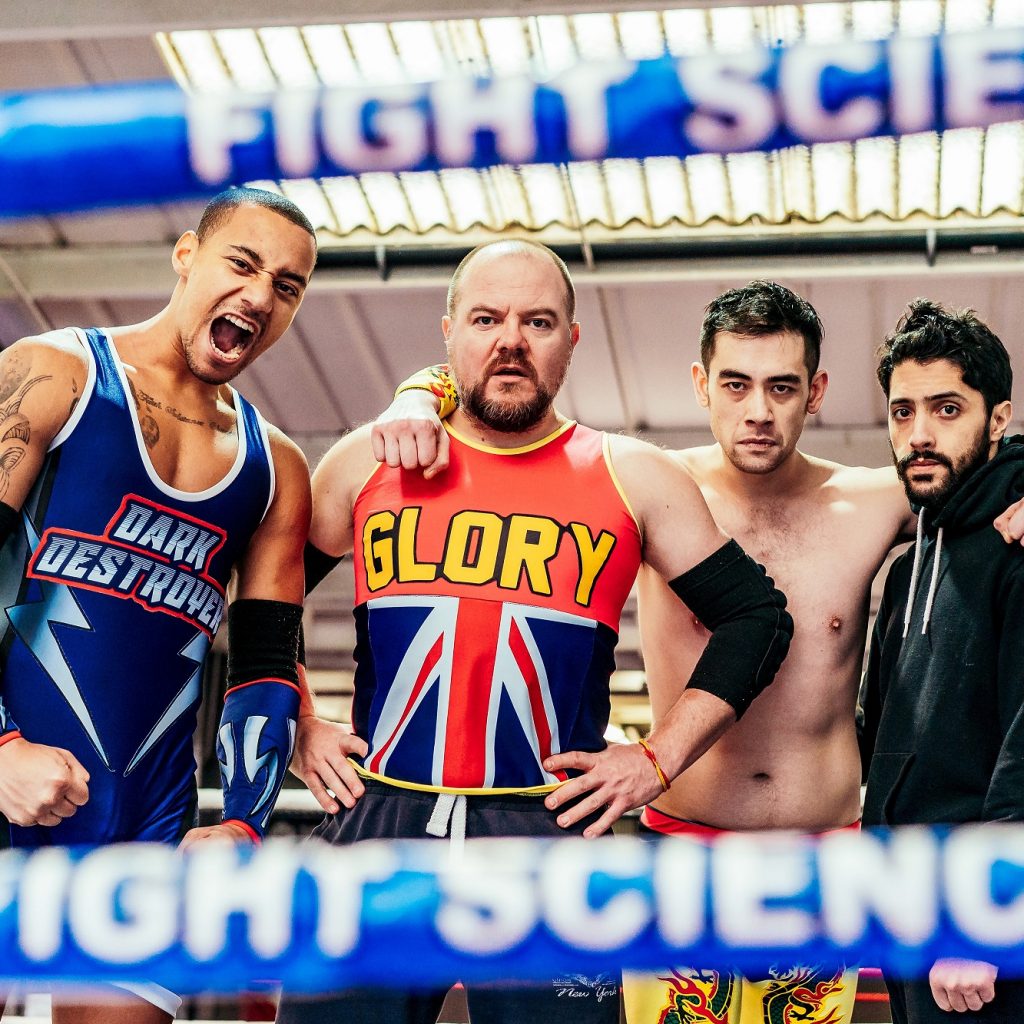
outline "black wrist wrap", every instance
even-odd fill
[[[762,567],[752,560],[735,541],[730,541],[706,559],[668,584],[712,635],[690,678],[688,686],[712,693],[733,706],[738,720],[754,699],[773,679],[786,655],[793,632],[793,620],[786,610],[786,600]]]
[[[257,680],[278,679],[297,685],[298,679],[296,664],[298,653],[298,640],[302,614],[302,606],[275,600],[244,599],[231,602],[228,610],[229,640],[228,671],[228,688]]]

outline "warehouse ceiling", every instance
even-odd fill
[[[333,438],[379,411],[399,378],[442,355],[439,325],[448,277],[463,252],[482,240],[509,235],[536,237],[555,246],[569,263],[578,286],[582,341],[561,401],[564,411],[598,427],[641,431],[670,445],[706,442],[710,437],[688,382],[703,307],[720,291],[759,276],[781,280],[814,303],[826,327],[823,361],[832,378],[825,404],[804,435],[807,450],[856,463],[885,463],[885,407],[873,377],[873,351],[910,299],[920,295],[976,308],[1003,338],[1018,366],[1024,365],[1021,215],[1024,192],[1024,125],[795,148],[773,153],[537,166],[266,183],[302,205],[318,228],[324,256],[290,335],[243,375],[239,387],[316,459]],[[494,4],[405,0],[388,6],[397,20],[381,23],[377,3],[306,0],[303,24],[289,24],[295,5],[219,0],[173,5],[147,0],[115,5],[103,0],[41,0],[30,5],[0,5],[0,91],[173,78],[189,89],[437,78],[453,72],[555,71],[573,60],[697,53],[752,45],[973,29],[983,25],[1024,25],[1022,0],[873,0],[795,5],[591,3],[517,0]],[[0,345],[54,325],[135,323],[159,309],[175,283],[169,259],[172,240],[198,221],[199,205],[170,203],[139,208],[0,223]],[[340,578],[313,604],[313,645],[325,667],[344,664],[348,585]],[[627,623],[624,665],[633,664],[636,632]]]

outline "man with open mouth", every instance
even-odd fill
[[[287,199],[266,191],[236,188],[213,198],[195,231],[186,231],[175,244],[171,262],[178,279],[167,306],[144,323],[106,329],[67,328],[20,340],[0,354],[0,593],[6,613],[0,627],[0,844],[18,847],[148,841],[188,845],[208,840],[259,841],[288,763],[301,701],[296,661],[303,594],[302,550],[310,518],[309,472],[300,450],[228,384],[285,333],[297,312],[316,259],[316,239],[308,219]],[[193,741],[205,657],[224,612],[227,583],[233,576],[228,691],[217,739],[225,793],[223,823],[198,829]],[[53,1019],[64,1024],[160,1024],[172,1018],[181,1000],[155,985],[127,986],[54,999]]]

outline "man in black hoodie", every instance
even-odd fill
[[[871,754],[863,821],[866,826],[1024,820],[1024,632],[1018,620],[1024,588],[1024,550],[1007,544],[991,526],[994,516],[1024,493],[1024,442],[1003,437],[1011,419],[1011,367],[1004,345],[971,310],[949,311],[927,300],[917,300],[882,347],[877,376],[888,399],[889,431],[895,465],[912,505],[921,511],[916,544],[891,567],[876,621],[862,696],[865,755]],[[1024,982],[998,980],[994,965],[975,961],[939,960],[925,982],[888,979],[894,1024],[951,1021],[1019,1022],[1024,1020]]]

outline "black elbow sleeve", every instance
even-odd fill
[[[307,540],[304,548],[303,555],[305,582],[304,589],[306,595],[310,594],[329,573],[343,560],[343,556],[334,556],[325,552]],[[304,632],[300,623],[298,638],[298,662],[305,667],[306,663],[306,656]]]
[[[342,560],[343,556],[333,556],[323,551],[307,540],[303,552],[303,557],[305,580],[305,592],[307,596]]]
[[[786,655],[793,632],[793,620],[786,610],[786,600],[762,567],[752,560],[735,541],[730,541],[706,559],[668,584],[712,635],[690,678],[689,687],[708,691],[730,704],[739,718],[758,694],[772,681]]]

